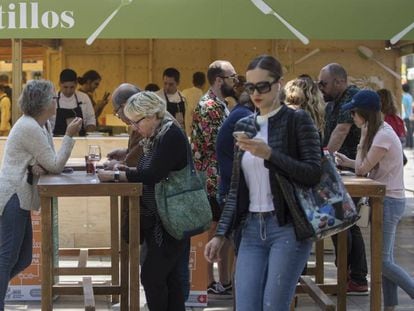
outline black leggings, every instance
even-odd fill
[[[185,305],[181,272],[181,260],[185,247],[185,240],[179,241],[167,234],[164,234],[162,245],[158,246],[154,240],[153,231],[150,229],[144,233],[148,249],[148,252],[142,266],[141,273],[141,281],[144,288],[149,310],[154,311],[185,311]]]

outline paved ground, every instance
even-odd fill
[[[408,200],[405,215],[398,229],[395,250],[396,261],[402,266],[414,277],[414,209],[414,153],[411,149],[405,151],[409,161],[405,169],[405,180]],[[61,296],[54,302],[54,310],[83,310],[83,297],[65,296]],[[354,311],[362,311],[369,310],[369,296],[348,296],[347,301],[347,310]],[[233,309],[231,300],[214,300],[210,299],[208,308],[201,308],[193,310],[216,311],[229,311]],[[331,252],[327,251],[325,259],[326,283],[333,282],[336,275],[336,269],[333,263],[334,258]],[[297,310],[302,311],[309,311],[320,310],[308,296],[304,295],[299,295]],[[6,310],[40,310],[40,304],[37,302],[20,302],[7,305]],[[397,309],[398,311],[409,310],[414,311],[414,301],[404,292],[400,289],[399,294],[400,304]],[[117,310],[117,308],[113,308],[107,297],[96,296],[97,310]],[[362,229],[367,249],[369,249],[368,229]],[[145,304],[145,299],[141,288],[141,303]],[[368,263],[370,255],[368,251],[367,256]],[[332,300],[335,301],[335,296],[331,296]],[[142,310],[147,310],[143,305]]]

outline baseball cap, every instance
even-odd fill
[[[352,100],[347,103],[341,107],[341,110],[350,110],[356,108],[364,109],[367,110],[380,111],[380,99],[379,95],[375,92],[370,90],[361,90],[353,96]]]

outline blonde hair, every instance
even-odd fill
[[[161,119],[165,116],[166,112],[166,104],[164,100],[153,92],[148,91],[145,91],[132,95],[127,101],[126,105],[124,109],[124,113],[128,119],[135,119],[139,116],[144,117],[151,116],[155,116],[159,119]]]
[[[308,112],[315,123],[316,127],[322,135],[324,131],[325,121],[324,117],[325,113],[325,105],[324,101],[323,96],[317,85],[310,76],[304,75],[290,81],[285,85],[284,89],[285,103],[289,106],[294,106],[294,108],[299,108],[304,110]]]

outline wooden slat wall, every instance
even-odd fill
[[[90,47],[85,45],[84,40],[61,40],[62,46],[60,51],[49,57],[49,61],[46,65],[49,78],[57,83],[60,70],[67,67],[75,69],[79,75],[90,69],[95,69],[102,75],[103,80],[97,92],[98,98],[106,91],[112,91],[116,86],[125,81],[133,83],[143,87],[150,82],[154,82],[162,87],[162,71],[168,67],[176,67],[181,73],[181,89],[191,86],[192,73],[196,71],[206,71],[209,64],[216,59],[226,59],[231,61],[239,74],[245,74],[245,69],[249,61],[254,57],[261,54],[272,54],[279,58],[285,68],[285,82],[303,73],[308,73],[316,79],[321,67],[331,62],[341,63],[347,70],[350,77],[367,81],[369,77],[376,76],[383,86],[392,89],[398,96],[400,92],[400,82],[372,61],[365,59],[359,55],[357,49],[358,45],[364,45],[373,50],[374,57],[397,72],[400,71],[401,61],[397,50],[385,51],[383,41],[313,41],[307,46],[287,40],[192,40],[152,39],[150,40],[98,40]],[[294,62],[317,48],[321,51],[295,66]]]
[[[384,86],[391,89],[399,96],[400,92],[400,82],[385,71],[371,60],[366,60],[358,54],[357,49],[358,45],[364,45],[373,50],[374,57],[397,72],[400,71],[401,61],[398,49],[386,51],[384,41],[311,41],[310,45],[305,46],[298,42],[287,40],[212,40],[135,39],[127,40],[98,40],[91,46],[87,46],[84,40],[47,40],[31,40],[24,43],[23,58],[44,58],[44,76],[57,84],[60,71],[64,68],[71,67],[80,75],[90,69],[95,69],[102,75],[103,79],[96,96],[101,97],[105,91],[111,91],[119,84],[126,81],[136,84],[143,88],[148,82],[155,82],[162,87],[162,71],[168,67],[175,67],[181,71],[181,89],[191,86],[192,73],[196,71],[206,71],[209,64],[215,59],[228,59],[233,63],[238,73],[244,75],[246,66],[253,57],[264,53],[274,55],[281,61],[285,68],[285,82],[302,73],[307,73],[316,78],[321,67],[330,62],[338,62],[344,65],[351,77],[367,79],[372,76],[376,76],[382,81]],[[11,48],[6,44],[10,40],[2,40],[0,47],[0,53],[1,59],[10,59]],[[295,61],[317,48],[321,51],[299,64],[295,65]]]

